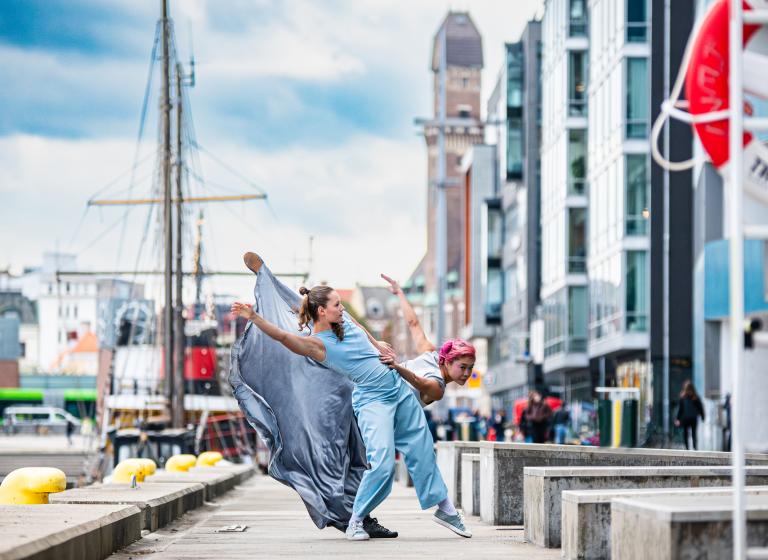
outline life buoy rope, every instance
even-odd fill
[[[676,162],[668,161],[659,151],[658,138],[669,117],[688,123],[693,125],[702,144],[716,167],[721,168],[728,161],[728,121],[730,114],[728,84],[729,54],[728,31],[730,0],[716,0],[710,7],[705,15],[696,25],[688,40],[680,68],[668,100],[662,103],[661,111],[652,128],[651,137],[651,148],[654,159],[662,168],[672,171],[680,171],[690,169],[703,161],[696,158]],[[761,26],[755,25],[744,25],[744,44],[746,45]],[[687,100],[679,100],[685,84]],[[745,135],[745,146],[752,140],[752,135]],[[748,2],[743,2],[745,11],[752,9]]]

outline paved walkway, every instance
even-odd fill
[[[320,531],[313,525],[295,492],[267,477],[257,476],[216,502],[186,515],[180,520],[146,537],[111,557],[115,560],[157,559],[216,559],[291,558],[389,558],[396,559],[453,558],[560,559],[560,550],[544,550],[524,542],[522,527],[495,527],[482,524],[476,517],[467,520],[475,535],[470,539],[461,538],[431,521],[431,512],[420,511],[414,491],[396,484],[391,496],[375,513],[384,525],[401,532],[399,538],[352,542],[345,541],[342,533],[332,528]],[[248,529],[241,533],[217,533],[216,529],[235,524],[246,524]]]

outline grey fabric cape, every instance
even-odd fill
[[[320,528],[330,525],[343,530],[351,515],[352,505],[363,473],[366,468],[365,449],[353,412],[351,396],[353,385],[346,377],[331,371],[314,361],[293,353],[249,323],[241,338],[232,347],[229,379],[234,395],[247,419],[270,450],[269,475],[297,491],[304,503],[313,522]],[[297,312],[302,298],[276,279],[266,265],[262,265],[256,279],[254,309],[266,319],[284,330],[307,336],[310,331],[299,332]]]

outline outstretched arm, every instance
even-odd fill
[[[428,340],[421,326],[417,316],[406,296],[396,281],[384,274],[380,276],[390,284],[389,289],[392,293],[398,296],[399,301],[402,311],[418,353],[430,352],[436,349],[434,345]]]
[[[288,349],[293,352],[300,355],[309,357],[321,363],[326,357],[325,347],[322,342],[313,337],[299,336],[281,329],[254,312],[250,305],[238,302],[234,302],[231,307],[231,312],[250,321],[268,336],[280,343]]]

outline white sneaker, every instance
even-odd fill
[[[345,535],[347,540],[355,541],[368,540],[370,537],[367,532],[363,528],[363,521],[356,521],[354,522],[350,522],[348,526]]]

